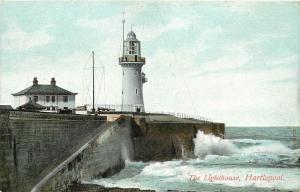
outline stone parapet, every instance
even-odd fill
[[[0,190],[5,191],[16,191],[20,192],[29,190],[33,185],[59,162],[63,159],[69,157],[72,153],[71,149],[79,143],[83,141],[87,138],[91,138],[103,123],[105,123],[105,118],[92,116],[45,113],[17,111],[0,111],[0,118],[1,122],[0,129],[0,152],[1,156],[0,161]]]

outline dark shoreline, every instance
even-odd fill
[[[75,183],[70,186],[68,191],[73,192],[155,192],[155,190],[142,190],[138,188],[129,188],[109,187],[105,187],[100,185],[92,184],[83,184]]]
[[[94,184],[87,184],[73,183],[68,189],[66,192],[155,192],[155,190],[144,190],[137,188],[130,188],[110,187],[105,187],[100,185]],[[234,192],[246,191],[249,192],[254,192],[258,191],[263,192],[272,192],[276,191],[285,192],[295,192],[299,190],[280,190],[273,188],[252,188],[248,186],[244,187],[237,187],[236,189],[232,189],[216,190],[212,190],[210,191],[215,191]],[[172,190],[168,190],[165,192],[197,192],[195,191],[190,191]],[[205,188],[204,191],[206,191]]]

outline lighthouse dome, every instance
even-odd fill
[[[127,42],[128,40],[133,41],[137,41],[136,34],[132,31],[130,31],[127,35]]]

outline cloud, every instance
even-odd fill
[[[2,101],[13,104],[13,98],[10,94],[21,90],[31,85],[33,77],[38,77],[39,83],[44,84],[49,84],[51,78],[55,77],[57,81],[57,85],[70,91],[79,93],[76,97],[76,105],[80,105],[88,103],[91,103],[92,78],[91,71],[92,60],[91,53],[83,52],[76,52],[57,58],[47,55],[27,55],[21,64],[15,63],[21,70],[14,70],[13,72],[1,73],[1,78],[2,84],[1,91]],[[116,55],[113,53],[108,54],[108,52],[103,53],[99,50],[95,50],[96,55],[95,56],[95,82],[96,102],[103,104],[120,104],[121,98],[120,94],[121,92],[121,68],[118,64]],[[110,45],[107,41],[103,46],[108,48]],[[17,79],[22,79],[22,81],[16,83]],[[1,63],[4,65],[8,65],[8,63]],[[106,57],[102,54],[107,54]],[[34,71],[32,68],[34,65]]]
[[[258,34],[259,40],[255,42],[250,40],[239,41],[241,40],[227,42],[219,47],[220,52],[216,53],[216,57],[209,60],[205,59],[203,64],[197,61],[198,53],[208,48],[214,52],[213,45],[205,49],[205,44],[211,41],[215,35],[219,35],[224,32],[222,28],[215,28],[211,28],[199,35],[198,40],[203,40],[204,47],[200,47],[202,42],[196,41],[190,49],[180,48],[168,51],[162,48],[158,50],[149,59],[145,68],[150,81],[145,85],[145,98],[146,108],[151,110],[166,111],[178,111],[206,116],[229,125],[296,125],[300,123],[299,112],[295,106],[297,105],[297,75],[298,65],[288,65],[292,63],[298,63],[299,58],[297,55],[289,54],[279,59],[273,56],[268,59],[264,65],[273,66],[266,68],[254,68],[249,71],[248,66],[257,65],[253,57],[258,50],[253,48],[257,46],[263,46],[268,40],[282,37],[274,34],[266,35]],[[279,81],[283,83],[273,83]]]
[[[115,15],[113,16],[97,19],[93,19],[83,18],[79,19],[76,23],[77,26],[80,27],[87,29],[91,29],[99,31],[106,34],[111,34],[114,30],[116,27],[116,23],[120,23],[121,25],[121,20],[119,15]]]
[[[199,70],[195,70],[191,71],[190,76],[202,75],[203,73],[220,72],[228,72],[235,69],[246,70],[244,68],[258,67],[263,69],[273,67],[281,67],[278,65],[283,65],[300,64],[299,56],[295,54],[290,53],[285,56],[276,57],[272,55],[261,63],[261,55],[257,55],[263,53],[268,46],[270,42],[278,39],[282,40],[287,37],[286,34],[281,31],[266,33],[262,33],[254,35],[253,37],[247,40],[232,40],[225,43],[220,43],[213,42],[215,38],[223,33],[225,31],[220,27],[219,27],[205,29],[203,33],[199,35],[198,39],[188,55],[193,56],[199,54],[199,52],[208,50],[217,52],[216,56],[221,54],[221,56],[210,59],[206,59],[204,63],[201,64],[201,71],[199,74]],[[180,54],[179,52],[176,54]]]
[[[143,37],[143,42],[152,41],[156,39],[162,35],[166,33],[167,33],[178,30],[185,29],[191,24],[191,20],[186,20],[182,18],[176,16],[171,18],[170,19],[167,24],[160,24],[142,25],[135,28],[135,29],[138,34]]]
[[[90,16],[86,16],[76,21],[75,25],[80,28],[90,30],[90,29],[95,30],[99,33],[103,34],[103,35],[111,37],[113,36],[120,35],[122,30],[122,23],[123,15],[120,13],[116,14],[115,14],[99,18],[91,18]],[[136,20],[144,10],[145,6],[143,3],[139,4],[138,3],[134,5],[136,6],[130,6],[130,4],[124,7],[123,11],[125,11],[125,21],[126,19],[125,28],[125,33],[128,29],[128,25],[127,22],[131,23],[129,22]]]
[[[193,50],[196,51],[200,52],[208,49],[212,47],[214,45],[211,45],[211,41],[215,40],[216,38],[224,32],[223,28],[221,26],[217,26],[215,27],[209,27],[203,30],[198,37],[195,42],[195,46]]]
[[[242,50],[237,50],[236,54],[233,54],[222,56],[221,57],[211,61],[209,61],[201,65],[202,70],[206,72],[214,72],[227,71],[243,67],[243,66],[247,65],[250,60],[250,56],[246,51]]]
[[[253,12],[257,6],[257,3],[255,2],[245,2],[239,1],[235,1],[233,2],[223,2],[223,6],[219,7],[220,8],[224,9],[225,7],[226,11],[228,11],[234,13],[246,13]]]
[[[7,32],[1,35],[1,42],[0,49],[2,50],[23,51],[29,49],[38,47],[42,47],[54,42],[55,38],[48,33],[47,30],[48,29],[50,25],[48,25],[38,30],[30,32],[27,32],[22,29],[18,26],[16,26],[12,28]]]
[[[272,66],[287,65],[295,64],[299,66],[300,66],[300,56],[295,54],[291,54],[285,57],[283,57],[270,61],[268,64]]]
[[[93,49],[96,53],[96,65],[105,65],[106,91],[102,90],[98,91],[99,79],[97,81],[97,95],[101,97],[107,95],[105,104],[120,104],[121,98],[121,68],[118,64],[118,57],[120,53],[122,26],[122,14],[116,14],[117,9],[121,10],[125,5],[126,17],[126,31],[130,28],[128,23],[144,23],[132,27],[144,45],[151,48],[143,48],[143,53],[147,60],[147,64],[142,68],[150,80],[144,86],[144,97],[146,110],[153,111],[173,111],[206,116],[229,125],[296,125],[300,123],[299,108],[299,86],[299,73],[296,68],[299,63],[299,56],[295,50],[297,45],[293,45],[295,33],[292,25],[275,31],[272,27],[278,21],[280,25],[285,26],[282,18],[262,23],[259,21],[265,21],[266,14],[256,14],[254,4],[223,3],[210,6],[167,6],[162,10],[160,5],[147,7],[145,2],[131,4],[113,5],[111,10],[84,13],[74,25],[65,26],[61,25],[60,31],[69,30],[78,32],[79,36],[69,40],[81,42],[87,40],[79,35],[92,36],[93,42],[79,50]],[[5,101],[13,101],[10,93],[18,91],[32,84],[32,78],[36,75],[41,83],[49,83],[51,77],[56,77],[58,85],[71,91],[78,92],[76,105],[90,102],[91,92],[91,73],[90,69],[82,69],[91,65],[90,53],[76,51],[71,46],[69,50],[56,57],[50,55],[20,54],[22,61],[17,64],[13,57],[7,57],[1,64],[15,66],[14,72],[6,71],[1,73],[3,88],[1,92]],[[56,40],[47,32],[50,25],[39,28],[32,32],[21,30],[17,28],[9,31],[16,34],[2,34],[2,44],[5,36],[5,48],[8,50],[14,47],[20,50],[24,50],[49,44]],[[97,68],[98,79],[103,73],[101,68]],[[290,15],[281,14],[286,20],[290,20]],[[183,42],[178,47],[174,47],[178,40]],[[56,38],[65,38],[68,33],[61,33],[65,35]],[[69,15],[73,18],[78,18],[77,15]],[[269,11],[269,5],[263,9]],[[39,37],[30,39],[33,35]],[[16,83],[19,78],[23,80]],[[187,42],[184,38],[190,38]]]
[[[184,74],[190,71],[183,71],[172,74],[175,71],[171,69],[162,76],[153,76],[148,85],[145,86],[145,101],[148,108],[164,111],[180,111],[186,113],[190,113],[209,117],[221,122],[225,122],[228,125],[246,125],[250,126],[263,125],[297,125],[299,122],[299,112],[295,106],[297,105],[297,82],[287,82],[283,84],[273,84],[273,80],[278,80],[297,76],[297,71],[293,68],[287,69],[283,67],[270,70],[247,71],[220,73],[210,73],[204,76],[199,75],[188,79]],[[162,99],[165,102],[161,103]]]
[[[161,23],[157,24],[139,25],[132,29],[138,34],[138,36],[142,37],[143,42],[152,41],[156,39],[162,35],[169,32],[178,30],[185,29],[192,23],[192,20],[188,20],[175,16],[170,18],[166,24]],[[120,34],[121,30],[121,24],[122,17],[119,15],[114,15],[112,16],[106,17],[98,19],[92,19],[84,18],[77,21],[76,25],[82,28],[91,29],[96,30],[107,36],[114,36]],[[135,20],[139,15],[137,14],[130,14],[128,20]],[[126,23],[125,30],[125,36],[126,34],[126,30],[128,30],[128,26]],[[115,26],[120,26],[119,28]]]

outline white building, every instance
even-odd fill
[[[38,81],[36,77],[33,80],[33,85],[19,92],[12,94],[14,97],[14,106],[15,108],[19,106],[23,105],[29,102],[30,101],[32,101],[45,107],[45,110],[50,111],[52,111],[60,109],[74,109],[75,107],[75,97],[77,93],[74,93],[57,86],[54,78],[51,79],[50,85],[40,84],[38,84]]]
[[[127,36],[127,38],[124,42],[123,49],[123,56],[119,58],[119,63],[122,68],[122,111],[139,112],[145,112],[144,106],[143,95],[143,85],[147,80],[144,73],[142,71],[142,67],[145,63],[145,58],[141,56],[141,46],[140,41],[136,38],[136,34],[132,31],[130,31]]]

